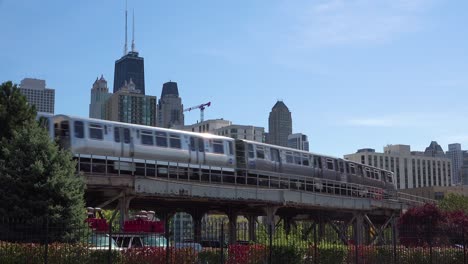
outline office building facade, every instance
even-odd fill
[[[107,84],[107,82],[101,74],[101,78],[96,78],[96,80],[93,84],[91,91],[91,101],[89,107],[89,117],[99,119],[106,119],[106,101],[113,95],[109,91]]]
[[[233,124],[228,126],[227,126],[214,130],[213,133],[219,135],[229,137],[236,139],[242,139],[259,142],[265,142],[264,140],[264,136],[265,130],[263,127],[259,127],[247,125],[237,125]]]
[[[352,161],[385,169],[394,172],[395,181],[397,189],[404,189],[435,186],[452,186],[452,168],[451,160],[445,157],[434,157],[422,152],[412,152],[409,145],[389,145],[384,148],[384,153],[378,153],[371,149],[359,149],[356,153],[345,155],[344,158]]]
[[[130,51],[118,60],[115,63],[114,78],[113,93],[118,92],[121,88],[125,86],[125,82],[129,82],[131,78],[135,86],[135,92],[145,95],[145,87],[144,64],[144,58],[140,57],[138,52]]]
[[[55,89],[46,88],[46,84],[45,80],[36,79],[30,78],[24,78],[20,83],[19,91],[25,96],[29,104],[33,104],[38,112],[52,113],[53,115],[55,108]]]
[[[309,151],[309,143],[307,135],[300,133],[295,133],[288,136],[288,147],[306,151]]]
[[[135,92],[135,85],[130,78],[130,83],[125,83],[124,86],[111,96],[106,103],[106,119],[114,121],[152,126],[156,126],[156,96],[148,96]]]
[[[207,120],[195,124],[189,125],[183,127],[183,130],[188,131],[202,133],[208,133],[215,134],[214,130],[228,126],[232,124],[232,122],[227,120],[221,119],[210,119],[212,120]]]
[[[181,98],[180,99],[177,83],[171,81],[163,84],[161,96],[158,103],[158,126],[166,128],[173,128],[182,129],[184,125],[184,121],[183,106]]]
[[[277,101],[269,115],[269,122],[268,141],[267,143],[281,146],[288,147],[288,137],[292,132],[292,120],[291,113],[286,105],[281,101]]]
[[[461,168],[463,164],[463,152],[461,148],[461,144],[458,143],[448,144],[448,150],[446,153],[447,158],[451,159],[452,163],[452,181],[454,185],[462,184],[461,183]]]

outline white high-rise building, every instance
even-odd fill
[[[46,88],[46,84],[45,80],[36,79],[30,78],[26,78],[21,81],[19,89],[23,95],[27,98],[28,103],[35,105],[37,111],[40,112],[50,113],[54,114],[55,102],[55,89]]]
[[[89,108],[89,118],[106,119],[106,102],[112,95],[112,93],[109,93],[107,82],[101,74],[101,77],[95,81],[91,90],[91,100]]]
[[[434,186],[452,186],[452,168],[451,160],[445,157],[433,156],[429,153],[425,154],[419,151],[411,151],[409,145],[389,145],[384,148],[384,153],[378,153],[373,149],[359,149],[356,153],[345,155],[344,158],[352,161],[361,163],[392,171],[396,180],[396,188],[401,189]]]
[[[300,133],[295,133],[288,136],[288,147],[306,151],[309,151],[309,143],[307,135]]]

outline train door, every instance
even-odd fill
[[[196,137],[192,136],[190,138],[190,146],[189,150],[190,154],[190,163],[194,163],[203,164],[205,163],[205,148],[204,139],[200,137]]]
[[[279,152],[279,150],[275,148],[270,148],[271,159],[272,167],[275,172],[282,172],[281,164],[281,160]]]
[[[339,178],[341,182],[347,182],[347,174],[345,168],[345,164],[347,163],[345,163],[341,160],[339,160],[338,163],[339,164],[340,178]]]
[[[130,130],[129,128],[121,127],[116,126],[115,128],[114,126],[114,140],[117,145],[118,146],[114,149],[117,151],[116,155],[122,157],[132,157],[134,152]]]
[[[58,145],[65,149],[69,149],[71,145],[70,130],[70,122],[67,120],[63,120],[54,124],[54,133],[58,138]]]

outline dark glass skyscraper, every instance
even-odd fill
[[[113,92],[115,93],[119,90],[124,86],[125,82],[129,83],[131,78],[135,85],[135,89],[140,91],[141,94],[145,95],[145,89],[144,66],[144,59],[141,57],[139,57],[139,53],[134,51],[130,51],[125,55],[121,58],[115,62],[114,81]]]
[[[281,146],[288,147],[288,137],[292,132],[292,122],[291,113],[286,105],[281,101],[277,101],[269,115],[269,126],[268,143]]]

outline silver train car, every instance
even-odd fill
[[[316,154],[300,150],[245,140],[236,140],[236,155],[238,172],[245,175],[249,170],[273,172],[288,175],[300,175],[344,183],[351,183],[375,187],[387,190],[395,190],[394,180],[392,172],[378,168],[353,162],[339,158]]]
[[[116,157],[127,159],[133,159],[172,162],[188,168],[199,168],[198,172],[202,173],[202,169],[219,170],[234,173],[242,178],[252,172],[261,172],[265,175],[272,173],[294,177],[309,177],[328,180],[341,183],[352,183],[394,191],[395,187],[393,173],[382,169],[334,157],[312,153],[295,149],[251,141],[208,134],[203,134],[184,131],[87,118],[73,117],[65,115],[47,116],[48,122],[48,127],[50,135],[55,138],[62,147],[70,149],[74,155],[86,155]]]
[[[199,164],[234,169],[235,165],[234,146],[234,139],[206,134],[200,134],[191,132],[138,125],[96,119],[73,117],[57,114],[54,118],[54,133],[60,145],[71,150],[73,154],[81,154],[131,158],[158,161],[166,161],[189,164]]]

